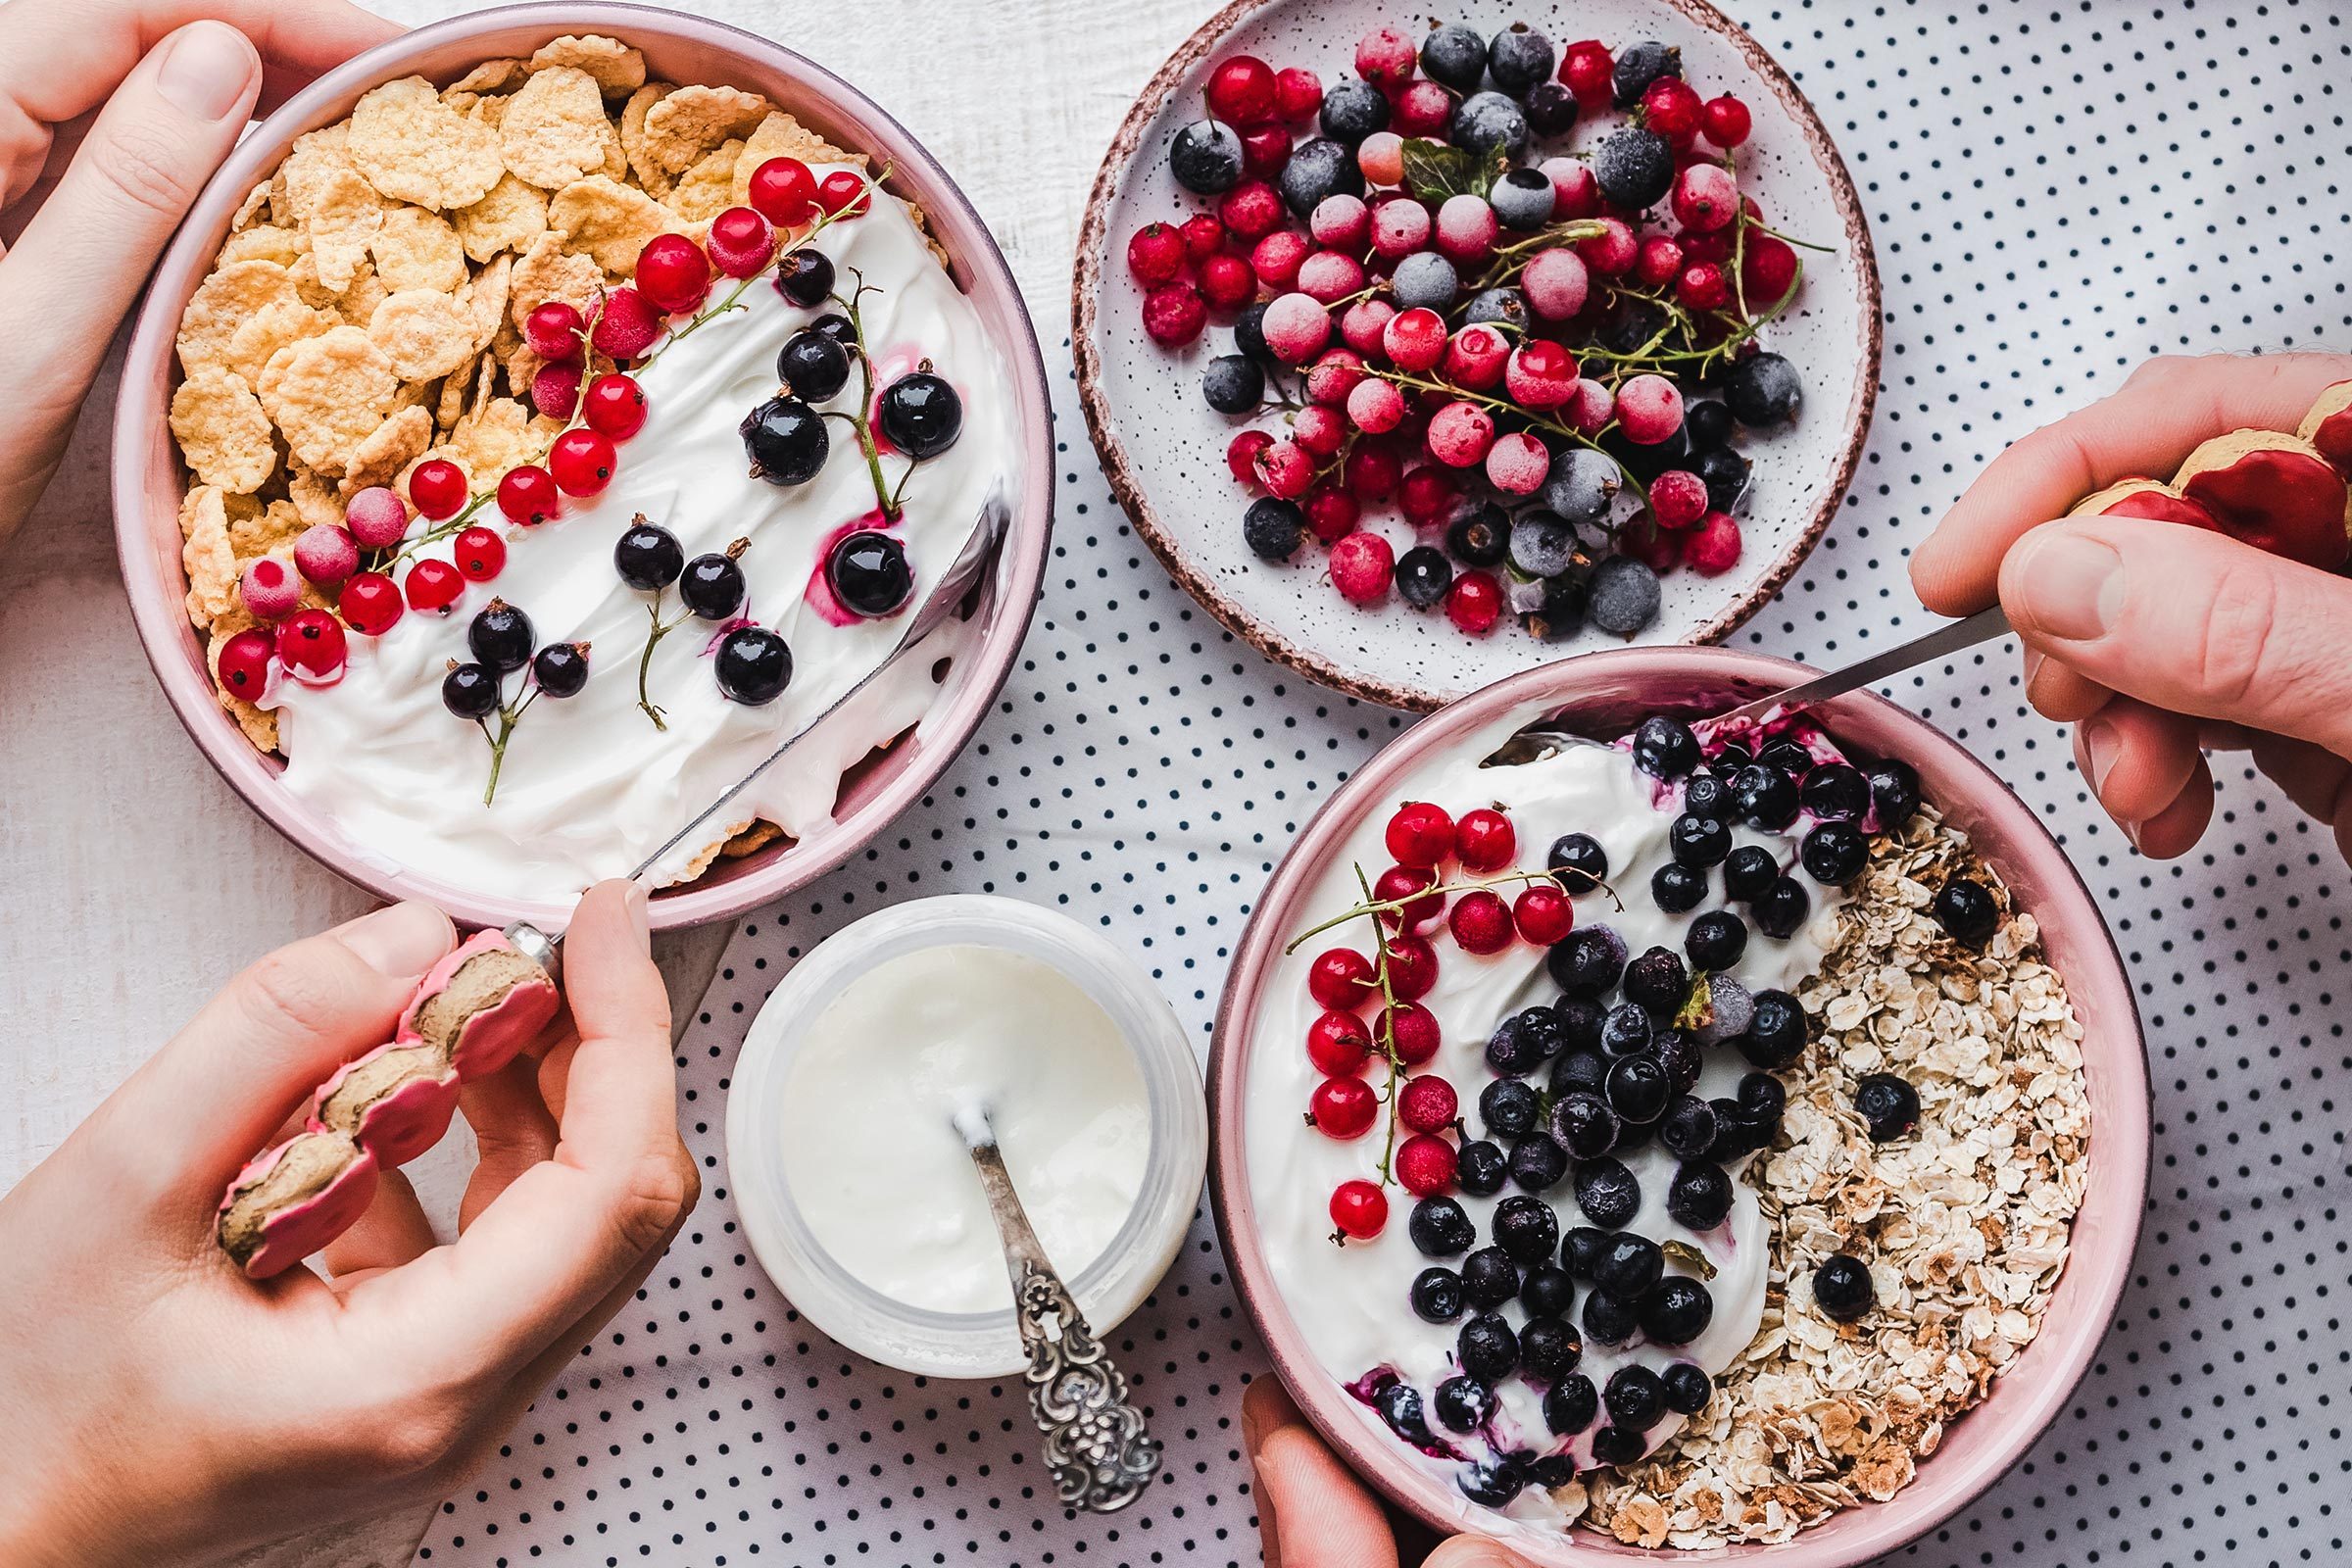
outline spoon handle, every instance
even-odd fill
[[[1161,1446],[1148,1434],[1142,1413],[1130,1402],[1126,1381],[1095,1336],[1035,1236],[995,1142],[973,1142],[969,1148],[1001,1238],[1015,1298],[1016,1322],[1029,1362],[1023,1374],[1033,1414],[1044,1440],[1043,1455],[1054,1478],[1058,1500],[1065,1506],[1102,1514],[1119,1510],[1139,1497],[1161,1466]]]

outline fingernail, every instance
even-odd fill
[[[2111,770],[2120,751],[2120,738],[2112,722],[2097,717],[2083,723],[2082,734],[2088,761],[2094,793],[2102,791],[2105,778]]]
[[[165,41],[157,80],[158,91],[168,103],[203,122],[220,120],[240,104],[258,62],[253,47],[237,29],[220,22],[201,21],[185,26]]]
[[[2044,634],[2072,640],[2091,640],[2103,635],[2120,614],[2125,585],[2120,554],[2102,541],[2059,532],[2032,543],[2031,551],[2017,573],[2032,624]]]
[[[415,901],[388,906],[342,926],[334,934],[343,944],[380,974],[409,979],[422,974],[452,949],[454,933],[447,917],[432,906]]]
[[[633,884],[625,891],[624,906],[633,931],[642,950],[650,954],[650,918],[648,893],[642,886]]]

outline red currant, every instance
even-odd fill
[[[561,433],[551,447],[547,465],[555,483],[564,494],[579,497],[597,495],[609,485],[616,464],[616,452],[610,438],[590,428],[576,427]]]
[[[1492,630],[1501,617],[1502,596],[1499,585],[1489,572],[1471,569],[1456,576],[1446,597],[1446,612],[1453,624],[1468,635],[1482,635]]]
[[[1203,261],[1219,253],[1228,237],[1223,225],[1213,214],[1200,213],[1188,219],[1177,229],[1184,243],[1186,258],[1196,262]]]
[[[497,493],[497,505],[506,516],[518,524],[535,525],[558,515],[561,503],[556,481],[548,469],[537,465],[522,465],[512,469],[501,479]]]
[[[428,558],[416,563],[409,572],[404,584],[408,606],[419,612],[444,611],[457,602],[465,588],[465,578],[454,564],[438,559]]]
[[[1507,816],[1500,809],[1481,808],[1462,814],[1455,824],[1455,852],[1465,868],[1484,873],[1498,871],[1509,864],[1516,851],[1515,829]]]
[[[870,209],[869,185],[864,175],[851,170],[841,169],[827,173],[818,184],[817,202],[827,215],[837,219],[853,219],[864,216]]]
[[[1264,430],[1249,429],[1238,433],[1228,445],[1226,459],[1229,469],[1240,483],[1248,485],[1258,483],[1257,459],[1274,444],[1274,437]]]
[[[1360,1136],[1370,1128],[1377,1114],[1378,1099],[1372,1088],[1358,1077],[1332,1077],[1321,1082],[1310,1096],[1309,1116],[1317,1130],[1334,1139],[1347,1140]]]
[[[1374,899],[1380,902],[1407,901],[1399,910],[1384,914],[1382,919],[1394,929],[1415,931],[1443,912],[1445,899],[1440,894],[1424,891],[1434,887],[1438,879],[1435,870],[1397,865],[1385,870],[1374,885]]]
[[[1547,947],[1565,938],[1574,926],[1574,904],[1555,883],[1540,882],[1530,885],[1517,896],[1512,906],[1513,923],[1520,937],[1534,946]]]
[[[1326,485],[1315,488],[1303,502],[1303,509],[1309,528],[1322,543],[1333,544],[1355,531],[1361,517],[1361,508],[1355,498],[1343,490]]]
[[[1438,959],[1435,951],[1424,938],[1408,934],[1391,937],[1387,942],[1389,986],[1399,1002],[1416,1002],[1433,990],[1438,978]]]
[[[1510,944],[1515,934],[1510,912],[1499,896],[1489,890],[1481,889],[1466,894],[1456,900],[1448,912],[1448,926],[1456,944],[1466,952],[1477,955],[1489,955],[1499,952]]]
[[[1684,265],[1684,248],[1673,238],[1662,235],[1653,235],[1642,241],[1633,271],[1636,281],[1646,287],[1659,288],[1671,283]]]
[[[1695,90],[1680,77],[1660,76],[1643,93],[1642,105],[1646,127],[1678,146],[1687,146],[1698,133],[1703,116],[1703,105]]]
[[[467,477],[455,463],[441,459],[429,459],[417,465],[409,479],[409,495],[417,512],[429,519],[437,521],[447,519],[463,510],[470,496]],[[362,538],[361,543],[372,543]]]
[[[1139,229],[1131,236],[1127,249],[1127,262],[1131,276],[1148,287],[1172,281],[1181,273],[1188,259],[1182,236],[1175,227],[1165,222],[1154,220]]]
[[[1371,1038],[1362,1020],[1351,1011],[1328,1010],[1319,1015],[1308,1031],[1306,1049],[1311,1064],[1331,1078],[1345,1077],[1359,1071],[1371,1052]]]
[[[1399,866],[1418,869],[1435,869],[1452,854],[1454,846],[1454,825],[1448,813],[1430,802],[1407,802],[1395,812],[1385,830],[1385,845]]]
[[[404,611],[400,590],[387,575],[373,570],[355,573],[345,584],[338,599],[338,611],[352,629],[366,635],[380,636],[399,620]]]
[[[590,428],[615,441],[626,439],[641,429],[647,417],[647,400],[635,378],[621,372],[609,372],[594,379],[586,388],[580,413],[582,420]]]
[[[223,643],[216,666],[220,683],[229,694],[248,701],[256,700],[265,693],[275,655],[275,640],[270,632],[258,628],[250,628],[233,635]]]
[[[1458,1165],[1458,1156],[1452,1145],[1441,1138],[1425,1133],[1407,1138],[1396,1152],[1395,1167],[1399,1185],[1415,1197],[1430,1197],[1446,1191],[1455,1181]]]
[[[1441,467],[1424,466],[1405,472],[1399,483],[1398,496],[1399,506],[1407,520],[1418,526],[1426,526],[1444,521],[1452,509],[1459,492],[1454,478]]]
[[[748,200],[753,208],[776,225],[797,226],[810,220],[818,211],[818,182],[807,164],[795,158],[781,157],[767,160],[756,169],[748,184]]]
[[[313,608],[296,612],[278,627],[275,649],[280,662],[297,678],[312,683],[328,683],[341,674],[347,659],[347,642],[344,625],[325,610]]]
[[[775,253],[777,241],[773,225],[761,215],[750,207],[730,207],[712,219],[705,244],[710,259],[722,274],[738,279],[751,277],[764,268]]]
[[[1349,452],[1343,466],[1343,481],[1348,493],[1360,502],[1385,501],[1396,492],[1401,477],[1401,464],[1395,452],[1384,444],[1358,442]],[[1366,381],[1358,387],[1376,387],[1393,392],[1386,382]],[[1358,393],[1350,393],[1350,411],[1352,416]]]
[[[1773,236],[1751,234],[1746,242],[1740,268],[1741,288],[1750,311],[1759,312],[1769,310],[1787,295],[1799,276],[1800,261],[1792,247]]]
[[[1385,1226],[1388,1216],[1388,1200],[1377,1185],[1361,1179],[1351,1179],[1341,1184],[1334,1192],[1329,1204],[1330,1217],[1342,1237],[1365,1240],[1377,1236]]]
[[[464,530],[456,537],[454,561],[459,570],[470,581],[485,582],[494,579],[505,568],[508,553],[504,540],[492,529],[476,525]]]
[[[594,347],[613,360],[631,360],[646,352],[659,339],[665,325],[662,315],[644,293],[634,287],[624,286],[607,292],[590,339]]]
[[[1250,302],[1257,290],[1257,280],[1250,265],[1238,256],[1219,254],[1203,259],[1199,266],[1199,287],[1209,308],[1220,310],[1237,310]]]
[[[1702,110],[1701,132],[1709,142],[1720,148],[1729,149],[1742,145],[1751,132],[1751,115],[1744,103],[1736,96],[1726,94],[1705,102]]]
[[[709,293],[711,277],[710,261],[699,245],[682,234],[664,233],[648,240],[640,252],[635,276],[635,289],[654,305],[669,315],[693,312]]]
[[[1310,996],[1326,1008],[1346,1010],[1360,1006],[1374,992],[1374,969],[1370,959],[1355,950],[1333,949],[1319,956],[1310,966],[1308,985]]]
[[[552,419],[568,420],[576,408],[582,368],[578,361],[564,361],[544,365],[533,375],[528,394],[535,412]]]
[[[1452,1124],[1458,1116],[1458,1098],[1451,1084],[1445,1078],[1430,1074],[1411,1078],[1399,1089],[1396,1102],[1400,1122],[1411,1131],[1435,1134]]]
[[[1254,178],[1271,179],[1278,175],[1287,164],[1294,148],[1291,133],[1279,125],[1269,124],[1245,132],[1242,138],[1245,173]]]
[[[1315,115],[1321,107],[1324,91],[1318,75],[1312,70],[1294,67],[1277,72],[1275,83],[1277,109],[1286,121],[1297,122]]]
[[[1564,51],[1557,78],[1569,88],[1587,111],[1606,108],[1612,100],[1614,63],[1609,50],[1599,40],[1588,39],[1572,43]]]
[[[1243,129],[1252,128],[1271,121],[1278,113],[1275,73],[1263,62],[1251,56],[1240,55],[1221,62],[1213,71],[1205,87],[1206,104],[1213,116]]]
[[[584,322],[577,309],[564,301],[549,301],[530,312],[522,325],[524,343],[543,359],[551,362],[572,359],[579,355]]]
[[[1397,1060],[1405,1066],[1416,1066],[1433,1059],[1442,1042],[1442,1030],[1433,1012],[1413,1002],[1400,1002],[1396,1007],[1383,1009],[1374,1026],[1374,1039],[1395,1051]]]

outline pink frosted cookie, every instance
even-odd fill
[[[427,973],[402,1017],[397,1045],[420,1042],[438,1049],[461,1077],[471,1079],[498,1071],[550,1021],[560,1004],[560,993],[545,968],[521,953],[499,931],[484,929],[457,948]]]
[[[312,1129],[344,1133],[366,1148],[383,1168],[397,1167],[426,1151],[440,1140],[457,1105],[461,1077],[438,1049],[420,1041],[388,1043],[342,1066],[316,1093],[309,1123]]]
[[[369,1205],[377,1186],[378,1166],[374,1155],[340,1132],[306,1130],[250,1161],[231,1182],[220,1207],[217,1230],[220,1245],[250,1278],[261,1279],[274,1275],[324,1247],[355,1223]]]

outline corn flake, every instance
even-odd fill
[[[233,263],[211,273],[195,290],[182,316],[176,346],[184,372],[227,364],[236,330],[247,318],[272,304],[301,304],[288,269],[275,263],[258,260]]]
[[[377,273],[388,291],[395,293],[412,289],[456,290],[466,278],[466,253],[457,231],[447,219],[418,207],[403,204],[388,208],[369,246]]]
[[[384,219],[383,203],[374,186],[350,168],[330,173],[321,185],[310,213],[311,255],[319,284],[334,294],[343,293],[364,262]]]
[[[558,67],[571,67],[582,71],[596,80],[605,97],[623,97],[646,84],[646,66],[641,52],[611,37],[593,35],[562,35],[540,48],[529,60],[529,69],[535,72]]]
[[[340,478],[361,442],[375,430],[399,393],[399,380],[384,353],[359,327],[344,325],[281,349],[265,367],[258,389],[265,409],[286,437],[293,453],[321,475]]]
[[[350,122],[348,151],[354,165],[382,195],[437,211],[468,206],[480,200],[496,182],[502,170],[496,132],[444,104],[428,80],[413,75],[380,85],[358,100]]]
[[[387,418],[358,446],[342,483],[341,492],[346,499],[363,489],[388,483],[405,467],[423,454],[431,443],[434,426],[431,415],[421,406],[404,408]]]
[[[601,90],[593,77],[576,68],[561,66],[535,72],[508,102],[497,133],[506,168],[527,182],[550,190],[560,189],[606,166],[606,136],[611,127],[605,116]]]
[[[169,422],[188,466],[203,485],[246,495],[261,488],[276,469],[277,460],[270,423],[244,378],[226,369],[209,368],[189,376],[172,395]]]
[[[208,627],[236,603],[237,564],[227,529],[227,517],[220,491],[213,485],[192,487],[183,500],[180,516],[183,539],[182,559],[189,583],[187,605],[191,618],[199,627]]]
[[[445,100],[462,94],[471,98],[508,92],[519,84],[526,74],[525,62],[512,57],[487,60],[477,65],[442,91]]]
[[[393,293],[374,311],[366,335],[380,352],[394,374],[404,381],[424,381],[444,376],[466,362],[478,347],[472,318],[455,296],[435,289],[409,289]]]
[[[560,237],[552,231],[543,233],[514,265],[510,277],[508,318],[517,329],[533,310],[554,299],[569,303],[586,318],[593,309],[605,279],[593,259],[565,251]]]
[[[645,122],[651,108],[676,90],[672,83],[648,83],[632,94],[623,107],[617,129],[627,163],[641,184],[658,197],[666,195],[672,177],[660,168],[646,134]]]
[[[735,172],[746,143],[731,139],[707,155],[682,174],[665,203],[679,218],[691,221],[708,221],[732,204],[732,188]]]
[[[670,225],[671,212],[641,191],[599,174],[577,181],[557,192],[550,202],[548,220],[551,230],[561,237],[566,251],[588,255],[606,272],[624,276],[633,275],[638,255],[645,243]]]
[[[519,254],[548,226],[546,193],[508,172],[503,172],[498,182],[480,201],[450,215],[466,254],[475,264],[487,263],[494,256],[508,252]]]
[[[760,95],[732,87],[695,84],[679,88],[652,106],[645,115],[644,129],[648,151],[656,166],[672,177],[688,170],[708,152],[730,138],[748,136],[768,114],[767,101]]]

